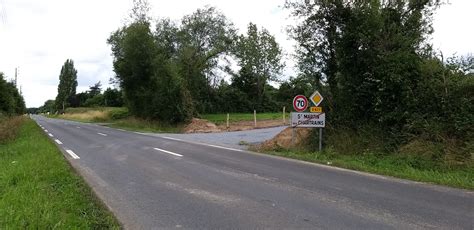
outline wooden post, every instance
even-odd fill
[[[229,113],[227,113],[226,124],[227,129],[229,129]]]
[[[254,126],[256,129],[257,125],[256,112],[256,110],[254,110]]]
[[[285,105],[283,108],[283,124],[284,126],[286,122],[285,119]]]

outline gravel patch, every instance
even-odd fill
[[[246,150],[247,150],[249,144],[256,144],[261,143],[272,138],[286,128],[288,126],[281,126],[277,127],[267,128],[230,132],[210,133],[175,134],[163,134],[143,133],[150,136],[165,137],[170,137],[188,141],[211,144]]]

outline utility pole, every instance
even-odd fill
[[[15,87],[17,87],[17,83],[18,73],[18,68],[15,68],[15,80],[14,81]]]

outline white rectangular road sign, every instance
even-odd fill
[[[325,127],[325,113],[300,113],[294,112],[292,113],[291,114],[291,126],[294,127]]]

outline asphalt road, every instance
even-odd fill
[[[74,168],[82,175],[108,207],[114,212],[126,229],[161,229],[166,228],[205,229],[413,229],[473,229],[474,205],[474,192],[390,178],[291,160],[206,144],[191,143],[173,138],[151,136],[94,125],[35,116],[33,117],[63,152]]]

